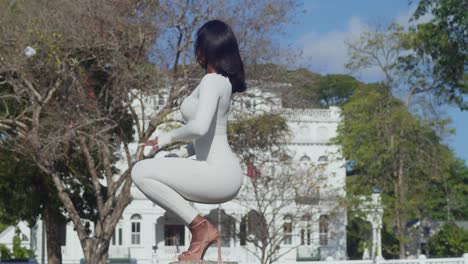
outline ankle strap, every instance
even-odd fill
[[[198,223],[190,227],[190,229],[192,229],[200,225],[205,222],[208,222],[206,221],[208,220],[204,219],[202,220]]]

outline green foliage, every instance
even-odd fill
[[[29,249],[26,247],[21,246],[21,233],[18,227],[15,230],[15,235],[12,240],[13,245],[12,249],[8,248],[6,245],[0,244],[0,259],[2,260],[19,259],[23,259],[34,258],[35,256],[34,251]]]
[[[36,167],[32,161],[20,155],[16,154],[12,151],[1,148],[0,153],[0,222],[10,225],[14,224],[18,221],[23,220],[28,222],[29,224],[34,225],[37,217],[41,212],[41,205],[45,200],[52,204],[54,199],[58,203],[55,192],[45,189],[40,188],[46,181],[47,177]],[[53,187],[50,181],[48,186]]]
[[[34,252],[25,247],[21,246],[21,234],[19,228],[16,228],[15,233],[16,234],[13,238],[13,248],[12,252],[13,258],[18,259],[26,259],[32,257],[34,257]]]
[[[346,246],[347,244],[347,251],[348,257],[352,260],[362,259],[364,249],[371,247],[371,243],[372,227],[370,223],[366,221],[361,218],[357,217],[348,216],[349,221],[347,227],[346,233],[347,241]]]
[[[234,152],[240,157],[243,162],[254,161],[257,157],[257,153],[269,153],[280,158],[285,154],[280,146],[285,139],[289,134],[289,129],[285,118],[279,115],[266,113],[261,115],[246,117],[229,123],[228,128],[228,139]]]
[[[12,253],[10,249],[5,245],[4,244],[0,244],[0,259],[4,260],[8,260],[12,258]]]
[[[468,83],[466,80],[468,64],[468,44],[466,32],[468,31],[468,2],[463,0],[421,0],[418,5],[413,15],[413,19],[417,19],[429,13],[433,16],[429,22],[418,24],[415,30],[415,40],[412,45],[419,57],[429,56],[434,64],[432,71],[432,75],[436,78],[441,79],[444,85],[439,87],[438,94],[445,97],[448,101],[457,103],[462,109],[468,109],[468,105],[463,99],[463,95],[468,94]]]
[[[417,116],[412,115],[407,109],[404,103],[392,95],[390,89],[384,85],[378,84],[361,86],[356,90],[349,103],[344,105],[343,110],[344,121],[338,126],[338,136],[331,141],[336,144],[341,145],[344,157],[351,162],[353,171],[357,175],[348,179],[346,187],[348,196],[352,203],[361,203],[359,199],[352,199],[362,195],[371,195],[374,186],[378,186],[382,191],[382,200],[384,208],[384,222],[392,227],[399,223],[399,234],[396,238],[400,241],[406,241],[404,229],[407,219],[418,218],[424,213],[423,208],[427,208],[430,195],[427,191],[429,182],[440,182],[441,178],[447,175],[450,153],[445,146],[441,145],[439,137],[432,128],[433,123],[426,123]]]
[[[399,253],[399,241],[395,235],[393,230],[391,227],[393,226],[384,223],[383,227],[381,231],[382,241],[382,254],[385,259],[394,259],[398,257]]]
[[[464,253],[468,252],[468,231],[463,229],[459,227],[453,222],[449,222],[443,226],[441,230],[435,235],[429,239],[428,249],[432,257],[461,257]]]
[[[319,99],[322,106],[341,106],[348,102],[353,94],[354,90],[356,90],[360,84],[355,78],[349,75],[335,74],[329,74],[321,77],[318,87]]]
[[[430,181],[429,186],[428,193],[431,193],[430,199],[428,199],[428,205],[426,214],[430,219],[437,220],[464,220],[468,219],[468,168],[464,160],[453,157],[449,169],[449,173],[445,175],[438,181]]]

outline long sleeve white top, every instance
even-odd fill
[[[181,111],[183,116],[187,123],[181,127],[164,133],[158,137],[158,144],[159,148],[177,141],[196,139],[206,134],[209,130],[213,120],[217,111],[218,105],[222,96],[226,97],[226,91],[232,89],[228,78],[216,73],[208,73],[204,75],[196,89],[185,99],[181,106]],[[229,110],[230,105],[226,105],[226,103],[230,104],[230,100],[224,100],[223,104],[220,108]],[[195,105],[192,106],[188,100],[195,100]],[[224,123],[225,126],[227,120],[221,120],[225,122],[217,122],[221,125]],[[227,115],[220,118],[227,119]],[[230,90],[228,95],[230,98]]]

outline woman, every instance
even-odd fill
[[[233,199],[238,193],[243,182],[243,173],[239,160],[232,151],[227,139],[226,126],[233,93],[246,91],[243,62],[239,53],[237,41],[230,27],[225,23],[219,20],[212,20],[207,22],[198,30],[195,45],[195,57],[206,72],[199,84],[191,94],[183,100],[180,110],[186,125],[161,135],[157,138],[144,144],[152,146],[154,151],[175,141],[188,140],[193,140],[197,160],[182,158],[167,157],[141,160],[134,165],[131,172],[132,179],[136,185],[149,199],[163,208],[172,212],[184,220],[193,235],[188,250],[178,256],[178,260],[201,260],[210,243],[218,242],[218,261],[221,261],[220,250],[220,235],[217,229],[210,223],[194,208],[190,205],[189,201],[212,204],[223,203]]]

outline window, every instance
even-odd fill
[[[326,156],[320,156],[318,160],[320,162],[327,162],[328,161],[328,157]]]
[[[122,245],[122,228],[120,227],[116,229],[115,228],[113,235],[112,234],[111,244],[113,245]],[[117,238],[118,235],[118,240]],[[117,243],[118,241],[118,244]]]
[[[304,155],[300,158],[300,162],[308,162],[312,160],[306,155]]]
[[[165,101],[163,95],[159,95],[158,98],[158,105],[160,106],[164,105]]]
[[[245,246],[247,243],[246,244],[247,236],[247,215],[243,217],[242,218],[240,224],[240,234],[239,236],[240,240],[240,244],[241,246]]]
[[[141,215],[137,214],[131,216],[131,244],[134,245],[139,245],[141,242],[141,222],[142,218]]]
[[[185,232],[184,225],[165,225],[164,228],[164,234],[165,246],[174,246],[178,245],[180,246],[184,246],[185,236]]]
[[[308,214],[304,214],[306,215],[302,215],[301,220],[305,224],[305,228],[302,228],[301,231],[301,245],[311,245],[311,224],[310,226],[311,216]]]
[[[285,222],[283,224],[283,228],[284,238],[283,243],[287,245],[291,245],[292,243],[292,220],[290,216],[288,215],[287,214],[284,218]]]
[[[302,168],[306,168],[310,165],[310,161],[311,161],[310,157],[306,155],[304,155],[298,160],[300,161],[300,165]]]
[[[119,232],[118,241],[119,245],[122,245],[122,228],[119,228]]]
[[[304,242],[305,236],[305,230],[303,229],[301,229],[300,233],[301,241],[301,245],[303,245],[306,243]]]
[[[423,234],[424,238],[429,238],[430,236],[430,228],[427,226],[426,225],[423,229]]]
[[[321,215],[319,219],[319,241],[320,245],[328,245],[328,235],[329,223],[328,216],[326,215]]]

